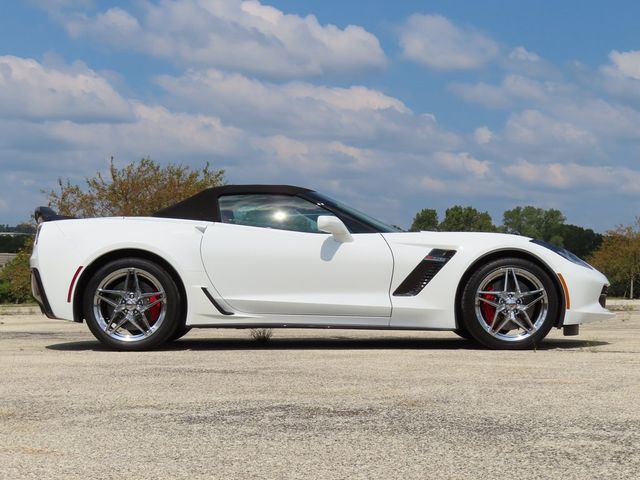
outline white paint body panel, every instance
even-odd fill
[[[219,223],[211,226],[205,232],[201,248],[205,268],[212,283],[220,295],[236,311],[257,315],[315,315],[377,317],[391,317],[389,290],[393,269],[393,261],[390,249],[380,233],[354,235],[353,241],[344,243],[336,241],[331,234],[307,233]]]
[[[599,305],[598,297],[607,280],[600,272],[570,262],[552,251],[530,242],[528,238],[504,234],[423,232],[415,233],[354,234],[352,242],[336,242],[330,234],[313,234],[209,222],[158,218],[117,218],[54,221],[42,224],[30,265],[39,271],[47,298],[56,318],[73,320],[73,301],[81,292],[72,288],[70,303],[67,298],[72,279],[78,267],[86,268],[107,253],[127,249],[142,250],[161,257],[176,271],[184,286],[187,304],[187,326],[219,326],[274,325],[430,329],[455,329],[455,293],[463,275],[480,258],[495,251],[516,250],[535,256],[553,272],[562,274],[568,287],[571,304],[565,315],[564,325],[579,324],[612,317],[611,313]],[[456,250],[456,254],[417,296],[397,297],[391,294],[432,248]],[[204,296],[204,286],[221,307],[235,315],[224,315]]]

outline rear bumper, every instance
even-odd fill
[[[41,278],[39,272],[37,268],[32,268],[31,273],[31,286],[32,294],[34,298],[38,304],[40,308],[42,313],[51,319],[56,319],[53,313],[45,292],[43,287]]]

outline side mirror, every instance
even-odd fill
[[[317,221],[318,229],[324,232],[331,233],[336,241],[343,243],[354,241],[350,233],[342,221],[338,218],[334,216],[318,216]]]

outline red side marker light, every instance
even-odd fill
[[[73,277],[69,286],[67,301],[69,304],[71,301],[72,294],[73,292],[73,288],[80,273],[84,266],[80,266],[76,271]]]

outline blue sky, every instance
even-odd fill
[[[0,223],[13,224],[27,219],[34,206],[45,202],[41,191],[55,187],[58,176],[77,182],[107,168],[111,155],[120,166],[147,155],[160,162],[225,168],[230,183],[291,183],[312,187],[339,198],[389,222],[407,226],[419,208],[437,208],[442,216],[446,208],[458,203],[489,211],[498,224],[505,209],[527,204],[563,210],[570,222],[602,231],[633,220],[640,208],[640,37],[637,26],[640,3],[627,1],[592,2],[434,1],[322,1],[140,0],[124,2],[93,0],[32,0],[3,4],[0,31]]]

